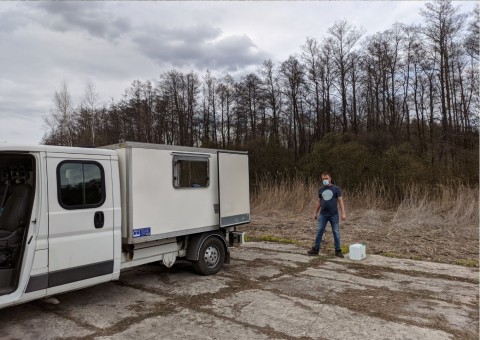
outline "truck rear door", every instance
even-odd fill
[[[250,209],[249,186],[248,154],[243,152],[217,151],[217,158],[218,170],[219,182],[218,180],[220,226],[223,227],[238,225],[250,222]]]
[[[90,155],[50,153],[47,157],[49,221],[49,250],[48,259],[49,265],[48,288],[47,293],[53,294],[65,290],[66,284],[81,281],[85,281],[81,284],[75,284],[76,288],[86,285],[107,281],[111,279],[114,264],[113,211],[111,168],[110,155]]]

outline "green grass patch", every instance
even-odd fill
[[[246,241],[246,242],[257,241],[262,241],[287,244],[301,245],[301,242],[297,241],[297,240],[286,238],[269,235],[264,235],[257,237],[253,238],[249,237],[245,237]]]
[[[460,265],[468,267],[479,267],[479,263],[478,259],[459,259],[454,262],[458,265]]]
[[[394,258],[405,258],[405,257],[399,254],[392,252],[385,252],[381,253],[382,256]]]

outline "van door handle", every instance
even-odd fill
[[[94,215],[94,224],[96,229],[102,228],[104,225],[104,215],[102,211],[96,211]]]

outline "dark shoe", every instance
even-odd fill
[[[313,247],[312,248],[312,249],[308,251],[307,252],[308,255],[314,256],[319,254],[319,250]]]
[[[344,258],[344,256],[341,251],[342,250],[338,251],[335,251],[335,256],[340,258]]]

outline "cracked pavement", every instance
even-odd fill
[[[306,256],[306,249],[290,245],[260,242],[249,242],[240,247],[231,248],[232,261],[216,275],[204,277],[195,274],[189,263],[180,261],[169,269],[157,264],[151,264],[123,271],[120,280],[56,296],[60,304],[52,305],[37,301],[0,310],[0,327],[2,339],[255,339],[333,339],[358,338],[381,339],[389,338],[412,339],[479,339],[479,283],[478,268],[474,268],[369,255],[362,262],[324,256],[312,257]]]

